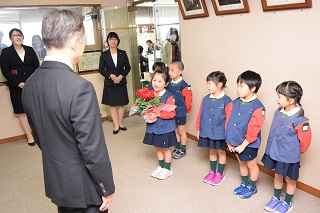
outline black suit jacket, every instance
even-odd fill
[[[100,112],[95,91],[91,83],[74,73],[72,69],[64,63],[52,61],[44,61],[40,67],[27,81],[24,87],[22,95],[22,100],[36,143],[40,147],[42,154],[45,188],[46,195],[58,206],[77,208],[85,208],[89,205],[98,205],[102,203],[101,195],[107,196],[115,192],[111,164],[109,158],[102,127]]]
[[[114,63],[111,54],[110,49],[108,49],[108,50],[102,53],[100,57],[99,67],[99,71],[105,78],[104,85],[107,86],[115,86],[115,84],[111,78],[110,80],[110,75],[113,74],[117,76],[122,75],[123,79],[120,81],[118,85],[125,85],[127,84],[126,77],[131,69],[131,68],[128,57],[125,51],[123,50],[118,49],[117,52],[117,65],[116,67]]]
[[[12,46],[3,49],[0,58],[1,69],[3,74],[7,80],[7,86],[12,87],[18,87],[18,86],[21,82],[25,82],[33,73],[39,66],[39,61],[36,54],[33,49],[32,47],[27,46],[23,45],[25,52],[24,63],[21,59],[15,49],[13,45],[10,45]]]

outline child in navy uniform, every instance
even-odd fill
[[[227,80],[224,74],[220,71],[216,71],[209,74],[206,79],[207,83],[207,87],[210,94],[205,96],[202,100],[197,118],[196,127],[198,140],[199,138],[198,145],[200,147],[206,147],[210,149],[210,153],[209,157],[210,163],[210,170],[208,175],[203,178],[203,182],[208,183],[212,185],[219,185],[223,181],[225,177],[224,170],[226,163],[226,158],[225,127],[226,115],[225,110],[226,106],[231,102],[231,98],[224,93],[223,89],[226,85]],[[218,169],[216,169],[217,165],[218,160]]]
[[[152,67],[153,74],[155,71],[162,69],[160,70],[163,70],[167,71],[167,69],[164,63],[162,62],[155,62]],[[153,90],[152,83],[153,82],[149,82],[146,87],[150,90]]]
[[[184,64],[180,61],[173,61],[169,66],[169,73],[171,80],[170,84],[167,86],[167,90],[173,95],[175,102],[176,107],[177,105],[176,111],[176,115],[175,119],[177,128],[176,129],[176,135],[178,140],[177,145],[172,154],[173,158],[177,159],[181,158],[186,155],[186,150],[187,136],[185,128],[187,112],[188,114],[191,110],[192,106],[192,95],[191,86],[186,83],[182,78],[182,73],[184,69]]]
[[[152,145],[156,147],[157,155],[159,161],[159,165],[156,170],[151,173],[152,177],[162,180],[167,178],[173,174],[173,171],[171,167],[171,161],[172,159],[170,147],[175,146],[177,141],[175,133],[175,119],[174,121],[175,114],[174,110],[171,112],[167,112],[163,111],[156,113],[152,113],[150,117],[152,120],[156,118],[158,119],[153,123],[146,123],[146,133],[143,142],[145,144]],[[165,88],[168,84],[170,79],[168,73],[164,70],[156,70],[152,79],[152,84],[154,92],[156,96],[160,96],[163,103],[168,104],[174,105],[174,101],[172,96]]]
[[[309,147],[311,139],[311,131],[308,119],[304,116],[304,112],[301,106],[300,101],[303,94],[303,91],[301,87],[297,82],[291,81],[286,81],[276,87],[276,91],[278,96],[277,101],[280,108],[275,112],[269,135],[265,152],[262,161],[264,163],[264,167],[275,170],[274,185],[274,195],[264,208],[266,211],[273,211],[281,213],[285,213],[290,212],[293,208],[291,201],[296,189],[296,182],[299,176],[300,160],[301,156]],[[285,178],[287,185],[285,198],[282,200],[281,192],[283,185],[283,178]]]
[[[228,148],[231,153],[236,153],[240,168],[240,172],[242,179],[240,186],[234,189],[234,194],[238,195],[242,198],[250,198],[253,194],[257,193],[256,181],[257,181],[259,174],[259,169],[256,160],[258,149],[261,143],[261,131],[262,125],[265,119],[265,109],[263,105],[256,96],[256,94],[261,86],[262,80],[258,73],[248,70],[239,75],[237,79],[237,84],[238,98],[232,101],[230,105],[227,106],[226,111],[227,115],[226,128],[226,140]]]
[[[152,67],[153,72],[154,72],[159,69],[161,69],[167,71],[167,69],[164,63],[162,62],[155,62]]]

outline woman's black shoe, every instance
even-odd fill
[[[128,129],[124,126],[125,127],[119,127],[120,130],[125,131]]]
[[[119,133],[120,129],[120,128],[117,130],[113,130],[113,133],[114,135]]]
[[[28,141],[28,145],[31,146],[35,146],[37,144],[34,142],[29,143]]]

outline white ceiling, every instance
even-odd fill
[[[44,13],[49,9],[58,8],[56,7],[27,7],[23,8],[18,7],[20,8],[0,8],[0,22],[23,22],[27,23],[34,22],[41,22]],[[79,10],[80,7],[59,7],[59,9],[64,8],[64,9],[68,9]]]

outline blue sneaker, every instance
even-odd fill
[[[236,195],[241,195],[243,191],[246,187],[246,184],[243,182],[241,182],[240,186],[234,189],[233,193]]]
[[[252,187],[249,183],[244,190],[243,188],[243,191],[241,195],[240,194],[240,198],[246,199],[251,197],[252,195],[256,194],[258,190],[256,186],[256,188]]]
[[[279,200],[278,200],[274,195],[271,199],[265,206],[264,209],[267,211],[272,212],[281,204],[282,198],[282,194]]]
[[[287,213],[291,211],[293,208],[292,203],[291,201],[289,206],[285,201],[282,201],[280,205],[275,209],[275,213]]]

